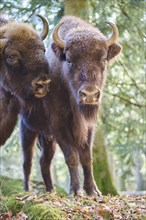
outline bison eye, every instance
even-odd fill
[[[5,49],[5,59],[8,65],[14,65],[18,64],[20,59],[21,59],[21,55],[19,51],[15,49],[7,47]]]
[[[18,63],[19,61],[19,57],[15,54],[7,56],[6,60],[9,65],[14,65]]]
[[[11,55],[7,58],[10,60],[14,60],[15,56],[13,55]]]
[[[105,64],[107,63],[107,59],[106,57],[103,61]]]
[[[107,58],[105,58],[102,60],[102,64],[105,66],[107,62]]]
[[[69,67],[73,66],[72,65],[72,61],[68,58],[67,57],[66,61]]]
[[[69,65],[70,64],[72,63],[70,59],[67,58],[66,61]]]

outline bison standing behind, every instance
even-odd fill
[[[43,41],[46,37],[48,33],[48,24],[45,18],[44,19],[41,15],[37,15],[42,19],[44,27],[40,37],[35,30],[28,24],[24,23],[20,23],[10,20],[5,20],[0,17],[0,146],[5,143],[5,142],[12,132],[16,123],[19,109],[19,104],[24,105],[27,103],[27,105],[36,99],[44,97],[47,93],[49,88],[49,81],[50,81],[48,77],[49,69],[47,60],[45,56],[45,50],[44,46]]]
[[[89,195],[100,194],[93,177],[92,162],[92,146],[96,124],[96,120],[101,98],[106,75],[105,71],[106,63],[119,54],[121,47],[120,45],[116,43],[118,36],[118,30],[115,24],[109,23],[112,27],[113,33],[110,38],[106,38],[98,29],[76,17],[64,17],[59,25],[55,29],[53,35],[53,41],[50,45],[46,53],[49,63],[51,84],[50,85],[50,90],[46,97],[40,100],[41,104],[37,103],[37,106],[33,107],[30,112],[22,109],[21,114],[21,137],[24,156],[24,171],[25,177],[24,186],[27,191],[31,165],[33,144],[36,137],[38,136],[42,149],[42,155],[40,161],[42,174],[43,176],[47,191],[51,191],[53,188],[50,172],[50,165],[54,154],[55,146],[55,140],[57,141],[63,152],[70,174],[70,194],[76,195],[81,192],[81,188],[78,171],[79,162],[82,166],[84,175],[84,190]]]

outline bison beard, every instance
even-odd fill
[[[49,191],[53,190],[53,186],[50,171],[50,166],[55,150],[56,140],[62,150],[70,173],[70,187],[69,194],[78,195],[82,190],[79,177],[78,168],[80,162],[82,166],[84,175],[84,190],[89,195],[101,195],[94,180],[92,165],[92,145],[94,136],[96,120],[102,94],[105,78],[105,70],[106,62],[118,55],[121,49],[120,45],[116,43],[118,35],[118,31],[115,25],[111,25],[114,33],[110,39],[107,39],[98,29],[93,27],[80,19],[75,17],[64,17],[62,26],[57,26],[54,32],[53,42],[50,45],[46,54],[49,62],[50,70],[50,77],[51,81],[49,93],[42,100],[33,101],[28,109],[23,105],[20,110],[21,120],[21,140],[24,158],[24,162],[23,166],[24,170],[24,189],[29,191],[29,182],[34,143],[37,136],[42,148],[42,153],[40,161],[42,175],[46,186],[46,190]],[[58,36],[58,28],[59,30],[60,39]]]

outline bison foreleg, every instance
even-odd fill
[[[64,144],[59,144],[63,152],[65,159],[65,161],[68,167],[70,175],[70,186],[69,195],[70,197],[82,194],[82,192],[79,176],[78,172],[79,160],[79,156],[78,151],[74,148],[70,146],[63,143]]]
[[[90,150],[88,145],[87,145],[83,148],[85,149],[80,150],[80,160],[83,168],[84,178],[84,190],[86,191],[87,195],[96,195],[100,196],[101,194],[101,193],[98,189],[94,180],[93,173],[92,161],[91,150]]]
[[[54,189],[53,186],[51,178],[50,168],[51,162],[53,158],[55,151],[56,142],[52,136],[44,137],[46,136],[40,135],[39,138],[39,142],[41,146],[42,150],[41,158],[40,159],[40,163],[42,175],[46,188],[47,189],[45,190],[50,192]]]
[[[91,130],[89,130],[88,137],[88,141],[84,146],[79,149],[80,161],[82,165],[83,169],[84,177],[84,190],[86,191],[87,195],[96,195],[101,196],[101,192],[99,191],[94,179],[93,173],[93,169],[92,152],[92,147],[93,131]]]
[[[31,171],[32,164],[32,160],[34,148],[35,143],[36,133],[33,132],[28,129],[21,120],[20,126],[20,130],[21,142],[23,154],[23,164],[24,180],[24,189],[25,191],[29,191],[29,183]]]

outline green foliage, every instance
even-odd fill
[[[18,193],[23,191],[23,185],[22,180],[18,180],[12,179],[9,178],[4,176],[0,176],[0,194],[5,196]]]
[[[107,27],[104,22],[107,20],[115,21],[119,29],[119,41],[123,48],[122,52],[115,64],[108,69],[107,81],[105,88],[102,106],[101,115],[103,123],[102,127],[105,134],[105,143],[109,151],[112,152],[116,161],[115,167],[116,175],[120,177],[121,173],[129,190],[136,190],[136,185],[131,188],[128,187],[129,186],[128,179],[138,183],[136,176],[139,174],[135,172],[136,160],[141,161],[141,166],[139,169],[140,174],[144,168],[144,156],[146,152],[144,148],[145,143],[144,125],[145,127],[145,109],[146,105],[145,98],[146,98],[145,93],[146,84],[144,66],[145,61],[144,50],[145,25],[144,18],[144,1],[115,1],[97,1],[91,0],[91,12],[90,21],[96,25],[107,35]],[[134,155],[136,150],[138,152],[137,159]]]
[[[34,15],[38,13],[39,15],[39,13],[48,18],[50,26],[56,24],[60,18],[63,14],[63,9],[62,4],[63,6],[63,0],[55,0],[57,1],[52,0],[48,1],[49,0],[38,1],[40,0],[32,1],[34,0],[29,0],[19,1],[21,0],[12,1],[2,0],[0,3],[0,13],[5,14],[9,17],[11,17],[16,20],[19,21],[23,21],[34,22]]]
[[[5,202],[1,203],[0,208],[0,210],[4,213],[8,211],[8,210],[12,210],[14,215],[15,215],[22,210],[23,205],[22,202],[21,202],[17,200],[13,197],[5,197],[4,201]]]

